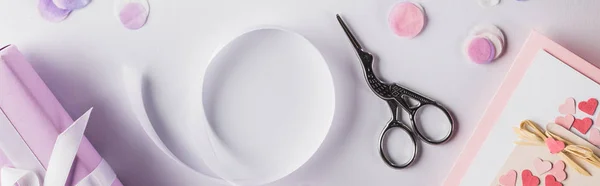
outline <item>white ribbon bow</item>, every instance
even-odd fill
[[[58,186],[64,186],[69,176],[73,162],[75,158],[85,131],[92,109],[90,109],[57,137],[49,162],[47,170],[45,169],[40,161],[29,148],[18,132],[0,109],[0,138],[0,148],[11,162],[17,168],[7,167],[3,167],[0,171],[0,186],[12,186],[18,183],[21,186]],[[78,186],[110,186],[117,178],[111,167],[102,159],[99,165],[88,175],[76,184]],[[40,183],[41,178],[44,182]]]

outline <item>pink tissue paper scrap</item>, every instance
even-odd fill
[[[49,160],[58,135],[74,122],[52,93],[18,49],[13,45],[0,49],[0,109],[5,115],[27,145],[43,166],[44,168],[48,168]],[[99,154],[85,136],[82,140],[71,170],[67,185],[74,185],[88,175],[100,165],[104,161]],[[11,162],[6,158],[5,153],[0,152],[0,167],[6,166],[10,166]],[[110,186],[122,186],[123,184],[116,178]]]

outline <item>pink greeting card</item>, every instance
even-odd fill
[[[562,165],[556,161],[563,159],[560,155],[551,153],[549,146],[542,145],[538,146],[518,145],[514,143],[520,140],[520,136],[513,129],[525,120],[530,120],[538,125],[543,130],[558,126],[564,129],[562,138],[575,139],[573,143],[582,143],[598,133],[599,112],[595,110],[598,105],[596,100],[600,99],[600,70],[596,67],[549,39],[533,31],[516,59],[501,86],[489,106],[445,182],[445,186],[500,185],[507,185],[515,177],[515,185],[545,185],[548,172],[536,171],[536,167],[548,166],[548,162],[554,167]],[[556,185],[573,185],[568,183],[576,183],[578,178],[572,168],[567,165],[565,169],[570,176],[565,180],[557,181]],[[590,172],[594,178],[600,177],[599,168],[573,158]],[[548,180],[552,186],[554,181]],[[540,164],[537,159],[542,159]]]

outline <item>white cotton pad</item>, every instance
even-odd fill
[[[489,7],[498,5],[500,2],[500,0],[478,0],[480,5],[483,7]]]
[[[471,30],[470,35],[478,35],[484,33],[490,33],[495,35],[500,38],[503,45],[505,44],[505,37],[501,29],[500,30],[497,26],[489,24],[482,24],[484,25],[480,25],[476,26]]]

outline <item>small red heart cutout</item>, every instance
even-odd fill
[[[562,183],[558,182],[554,176],[552,175],[547,175],[545,178],[545,186],[563,186]]]
[[[590,129],[593,123],[592,119],[588,117],[589,118],[580,119],[576,119],[573,124],[573,127],[583,134],[586,134]]]
[[[546,144],[552,154],[556,154],[562,151],[565,147],[565,146],[564,142],[553,139],[555,138],[550,137],[545,140],[545,142]]]
[[[531,171],[526,169],[522,171],[522,180],[523,186],[537,186],[541,183],[540,182],[539,178],[533,175]]]
[[[590,115],[594,115],[596,109],[598,105],[598,100],[594,98],[591,98],[587,101],[583,101],[578,104],[578,108],[582,111]]]

